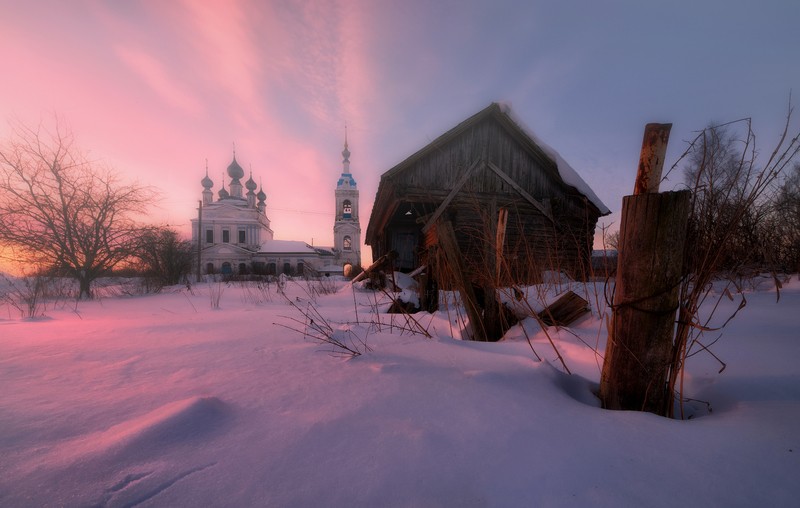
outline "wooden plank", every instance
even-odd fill
[[[459,180],[442,203],[439,206],[425,225],[423,226],[422,231],[427,232],[444,212],[450,203],[476,169],[481,165],[482,161],[478,159],[462,174]]]
[[[555,301],[546,307],[543,311],[538,314],[543,323],[549,326],[567,326],[577,319],[590,311],[588,302],[584,299],[572,291],[567,291]]]
[[[499,209],[495,243],[495,283],[496,285],[500,283],[501,270],[505,264],[503,255],[508,218],[508,209],[504,207]]]
[[[555,222],[551,214],[544,206],[544,205],[534,198],[509,176],[493,163],[490,160],[487,164],[489,168],[514,189],[526,200],[552,222]]]
[[[390,251],[380,257],[368,267],[354,278],[352,279],[351,284],[353,284],[363,279],[369,275],[373,271],[377,269],[381,268],[382,265],[389,263],[395,259],[396,259],[397,253],[394,251]]]
[[[645,128],[634,191],[634,195],[659,192],[660,183],[667,146],[672,125],[671,123],[662,124],[654,123],[648,123]]]
[[[445,255],[449,269],[453,274],[457,288],[460,294],[466,310],[472,332],[472,340],[487,341],[481,310],[478,306],[476,296],[471,283],[466,274],[463,262],[464,258],[460,250],[452,225],[449,221],[441,221],[436,225],[439,236],[439,244]]]

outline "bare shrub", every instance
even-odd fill
[[[216,281],[211,281],[208,283],[210,303],[211,308],[217,310],[220,308],[221,297],[224,292],[225,287],[226,283],[221,280]]]
[[[2,274],[2,281],[5,289],[0,294],[0,299],[20,313],[21,317],[28,318],[33,318],[42,317],[46,309],[47,286],[51,278],[40,274],[13,278]]]
[[[673,168],[687,161],[687,180],[693,192],[684,270],[685,276],[680,285],[679,312],[670,365],[667,389],[678,397],[681,417],[683,412],[684,367],[687,359],[698,351],[706,352],[719,361],[722,372],[726,364],[713,354],[705,337],[706,333],[720,331],[747,303],[736,281],[743,269],[765,261],[764,251],[775,248],[772,244],[765,245],[756,233],[768,217],[770,191],[777,180],[800,150],[800,134],[788,137],[791,117],[790,108],[782,135],[763,166],[757,165],[757,149],[750,119],[710,127],[700,132]],[[722,298],[739,298],[739,303],[732,315],[716,316]],[[712,309],[701,318],[700,306]],[[670,416],[674,416],[674,407],[670,407]]]

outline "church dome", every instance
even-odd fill
[[[213,182],[209,177],[207,173],[206,175],[201,181],[201,185],[202,185],[204,189],[209,190],[213,187]]]
[[[234,155],[233,161],[231,163],[227,168],[227,172],[230,178],[235,180],[244,177],[244,171],[241,167],[236,160]]]
[[[264,189],[260,189],[257,195],[257,199],[262,202],[266,200],[266,196],[267,197],[263,190]]]
[[[220,199],[224,199],[229,197],[229,194],[227,190],[223,187],[219,192],[218,194]]]
[[[245,186],[248,190],[249,191],[255,191],[258,187],[256,183],[253,179],[251,174],[250,178],[249,178],[245,184]]]

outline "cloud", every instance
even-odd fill
[[[184,56],[195,63],[193,71],[197,77],[214,84],[218,89],[218,96],[240,106],[256,106],[262,102],[259,80],[262,69],[262,46],[255,34],[270,33],[272,17],[261,9],[248,8],[244,2],[235,1],[225,2],[223,8],[213,2],[199,2],[186,0],[179,11],[173,13],[175,28],[189,45],[189,53]],[[269,9],[268,4],[264,4],[263,9]]]
[[[200,114],[203,110],[202,104],[198,101],[184,84],[170,74],[169,70],[156,58],[141,49],[121,46],[115,46],[115,52],[124,64],[169,105],[182,110],[194,116]]]

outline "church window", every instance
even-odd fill
[[[247,274],[247,267],[245,263],[239,263],[238,268],[238,273],[241,274]]]
[[[350,236],[344,236],[343,241],[343,250],[348,251],[352,250],[352,240]]]
[[[304,275],[305,271],[305,267],[303,262],[298,262],[296,271],[298,275]]]
[[[267,264],[267,275],[276,275],[276,263],[272,262]]]
[[[352,205],[350,201],[346,199],[343,203],[343,218],[351,218],[352,216]]]
[[[238,243],[242,244],[246,243],[246,232],[244,229],[240,229],[239,231],[238,229]]]
[[[283,265],[283,273],[287,275],[292,275],[291,265],[289,262],[285,262]]]
[[[214,241],[214,234],[212,229],[208,229],[207,231],[206,229],[206,243],[213,243]]]
[[[225,243],[229,243],[230,241],[230,231],[226,229],[225,228],[222,232],[222,242]]]
[[[209,274],[213,274],[215,271],[214,264],[209,262],[206,266],[206,273]]]

